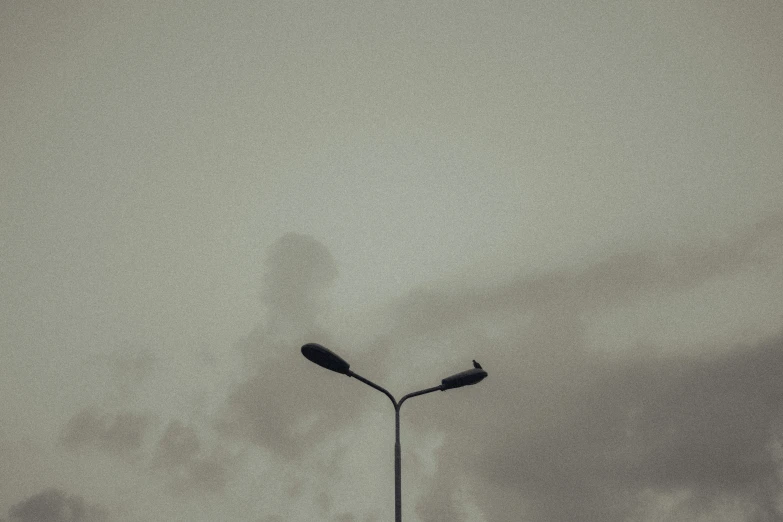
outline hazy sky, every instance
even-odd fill
[[[603,2],[299,2],[131,2],[7,0],[0,2],[0,477],[0,520],[11,522],[313,521],[380,522],[393,517],[393,408],[378,391],[309,363],[298,351],[303,341],[321,342],[346,357],[355,371],[400,395],[433,385],[479,360],[490,375],[481,385],[412,399],[402,410],[404,520],[412,522],[520,522],[783,521],[783,4],[777,1]]]

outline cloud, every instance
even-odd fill
[[[459,490],[453,476],[440,478],[435,486],[423,496],[422,500],[415,506],[415,512],[422,522],[437,522],[443,520],[447,520],[451,522],[468,522],[467,514],[455,500],[454,496]]]
[[[185,426],[180,420],[174,420],[170,422],[158,443],[155,455],[153,458],[153,467],[157,468],[168,469],[179,468],[187,464],[200,453],[201,447],[200,441],[195,429],[189,426]]]
[[[290,460],[300,455],[310,443],[321,440],[325,432],[342,427],[358,406],[340,407],[340,399],[346,404],[356,403],[348,400],[350,391],[335,384],[332,374],[327,376],[299,355],[299,345],[314,338],[324,343],[329,338],[319,327],[321,316],[328,310],[327,291],[337,275],[336,263],[327,248],[309,236],[288,233],[274,244],[266,261],[260,296],[265,313],[258,325],[236,344],[237,353],[243,358],[246,374],[228,390],[226,401],[211,427],[216,428],[218,437],[255,445]],[[219,440],[209,449],[196,427],[175,419],[168,422],[150,455],[140,453],[156,418],[154,414],[125,411],[107,413],[95,408],[85,408],[71,418],[60,435],[60,441],[69,450],[96,448],[116,456],[132,455],[149,459],[148,471],[167,481],[170,491],[178,495],[223,492],[232,474],[236,460]],[[110,360],[118,378],[131,385],[140,381],[151,371],[155,361],[150,351],[141,351],[132,355],[113,354]],[[326,388],[335,387],[335,393],[327,392],[335,400],[325,404],[317,388],[311,387],[311,375],[324,380]]]
[[[199,492],[217,493],[224,491],[229,475],[229,456],[219,448],[211,454],[205,455],[200,438],[193,427],[187,426],[178,420],[172,420],[167,427],[157,445],[152,460],[152,470],[167,473],[170,478],[172,490],[178,493]]]
[[[302,336],[302,329],[312,329],[324,307],[324,291],[331,287],[338,275],[336,263],[328,248],[310,236],[290,233],[278,239],[271,247],[265,263],[265,271],[260,294],[260,298],[266,309],[265,326],[268,334]]]
[[[558,400],[541,405],[545,410],[496,426],[503,435],[491,437],[478,448],[476,480],[517,492],[521,508],[529,510],[533,520],[551,521],[573,519],[603,521],[626,520],[637,506],[636,501],[645,491],[666,494],[684,490],[691,501],[698,499],[704,511],[727,498],[741,501],[773,521],[780,516],[774,506],[781,487],[778,462],[770,448],[780,435],[783,407],[783,338],[777,338],[752,348],[739,348],[722,356],[694,359],[678,357],[632,361],[593,369],[590,379],[572,388],[564,387]],[[499,516],[490,520],[506,520]]]
[[[108,511],[99,505],[89,504],[81,497],[77,495],[69,495],[58,489],[48,489],[12,506],[9,511],[10,522],[107,522],[109,518]]]
[[[113,454],[128,454],[139,450],[142,446],[147,431],[152,425],[155,419],[153,414],[128,411],[121,411],[113,414],[101,413],[86,407],[71,418],[62,432],[60,439],[64,446],[70,450],[74,450],[86,447],[94,447]]]
[[[178,420],[170,421],[156,445],[151,456],[147,452],[142,453],[145,438],[156,419],[152,414],[131,412],[101,413],[88,409],[84,409],[70,419],[59,439],[68,450],[94,448],[119,457],[128,456],[149,459],[149,470],[166,478],[172,492],[177,494],[196,493],[218,493],[223,491],[230,475],[232,457],[218,445],[210,452],[206,451],[196,430]]]
[[[480,385],[405,405],[403,414],[419,431],[445,433],[444,445],[438,450],[438,471],[416,509],[422,520],[461,519],[461,483],[452,477],[464,476],[483,515],[491,522],[530,520],[545,522],[573,520],[612,522],[649,519],[665,498],[677,498],[677,506],[667,512],[687,513],[688,519],[717,517],[732,505],[733,521],[783,520],[776,503],[783,489],[780,461],[773,449],[783,435],[783,336],[774,336],[760,343],[710,351],[692,350],[666,355],[603,355],[589,349],[586,332],[592,312],[637,302],[652,292],[674,293],[696,288],[712,279],[759,266],[773,275],[780,266],[783,220],[777,214],[729,239],[666,250],[620,253],[583,268],[525,277],[491,288],[440,287],[417,291],[398,303],[391,352],[410,352],[409,344],[419,339],[438,339],[428,363],[436,373],[452,360],[479,357],[490,377]]]
[[[773,493],[764,489],[768,486],[778,486],[777,468],[769,448],[774,436],[783,435],[780,422],[783,405],[783,336],[750,348],[738,347],[731,352],[701,359],[673,358],[627,363],[591,387],[585,397],[588,403],[601,405],[606,414],[600,416],[596,427],[588,428],[594,421],[585,413],[576,425],[593,434],[598,441],[612,441],[619,437],[611,475],[620,483],[633,484],[656,488],[686,488],[706,494],[723,491],[743,495]]]
[[[753,265],[772,270],[779,269],[783,249],[783,213],[774,213],[725,241],[701,240],[667,249],[617,253],[586,267],[569,270],[561,270],[507,280],[496,286],[467,288],[463,285],[449,285],[414,291],[395,304],[393,313],[398,324],[398,334],[429,334],[484,316],[493,316],[506,312],[520,314],[550,308],[556,310],[566,308],[581,312],[635,303],[653,292],[679,293],[695,288],[713,278],[734,273]]]

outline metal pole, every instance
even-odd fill
[[[395,522],[402,522],[401,507],[401,454],[400,431],[400,410],[403,403],[409,398],[437,391],[442,390],[442,386],[437,386],[408,394],[402,397],[399,402],[393,401],[395,409]]]
[[[399,404],[395,404],[395,522],[401,522],[402,518],[401,511],[401,454],[400,431],[400,408]]]
[[[399,402],[384,388],[361,376],[349,370],[345,373],[348,377],[352,377],[384,393],[391,401],[395,410],[395,522],[402,522],[401,508],[402,504],[401,497],[401,455],[400,432],[400,409],[403,403],[409,398],[437,391],[443,391],[442,385],[429,388],[408,394],[402,397]]]

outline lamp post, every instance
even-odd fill
[[[389,391],[350,370],[350,365],[342,358],[322,345],[314,343],[308,343],[301,347],[302,354],[309,360],[325,368],[354,378],[384,393],[391,401],[395,410],[395,522],[401,522],[401,456],[400,433],[400,408],[405,401],[410,398],[436,391],[443,391],[477,383],[487,377],[487,372],[480,368],[473,368],[442,379],[440,385],[407,394],[397,401]]]

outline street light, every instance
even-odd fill
[[[410,398],[436,391],[444,391],[478,383],[488,375],[486,371],[480,368],[473,368],[442,379],[441,385],[410,393],[404,396],[398,401],[387,390],[350,370],[350,365],[342,358],[327,348],[317,343],[308,343],[301,347],[302,354],[309,360],[329,370],[352,377],[384,393],[391,401],[395,410],[395,522],[401,522],[401,456],[400,433],[400,408],[405,401]]]

